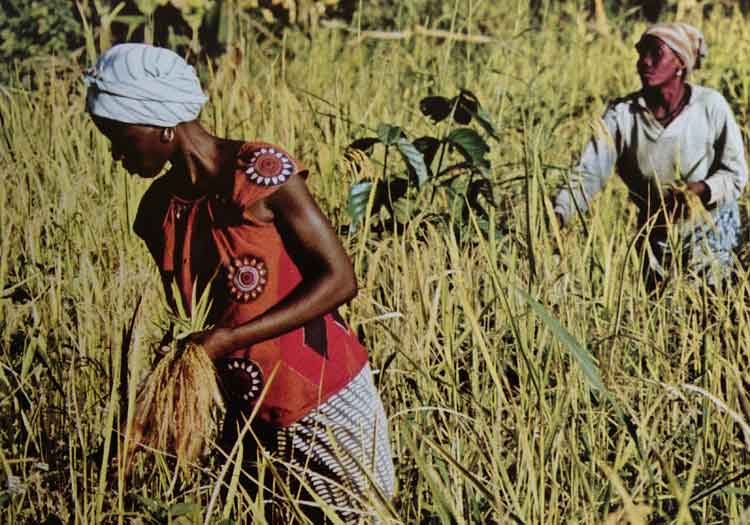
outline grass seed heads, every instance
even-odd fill
[[[129,441],[128,468],[132,465],[135,454],[139,448],[144,447],[174,453],[179,463],[185,466],[196,461],[208,448],[218,431],[218,417],[223,405],[216,370],[211,360],[201,346],[189,343],[184,346],[177,344],[160,360],[146,379],[143,388],[137,398],[133,427]]]

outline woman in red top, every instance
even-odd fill
[[[359,523],[368,518],[365,499],[374,486],[387,498],[393,495],[394,479],[384,411],[372,381],[366,351],[335,310],[357,294],[352,266],[332,227],[317,206],[305,183],[308,172],[282,149],[266,143],[233,141],[212,136],[196,120],[205,98],[193,69],[172,51],[140,44],[121,44],[107,51],[84,77],[88,86],[87,108],[99,130],[112,141],[112,155],[130,172],[146,178],[156,177],[169,160],[173,168],[154,181],[141,202],[133,229],[146,243],[160,271],[170,303],[171,282],[177,282],[183,304],[189,305],[194,283],[201,289],[211,285],[213,328],[189,337],[202,345],[217,365],[228,408],[222,438],[223,446],[230,447],[262,392],[264,396],[252,425],[263,446],[285,462],[291,479],[298,479],[334,508],[346,523]],[[322,522],[313,505],[306,506],[315,523]]]

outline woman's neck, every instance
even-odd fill
[[[178,147],[171,161],[173,166],[172,171],[178,180],[184,181],[180,184],[180,191],[185,197],[196,198],[213,193],[221,192],[225,190],[226,173],[233,163],[234,154],[236,150],[234,142],[216,137],[209,133],[196,121],[180,124],[176,129],[175,138],[178,142]]]
[[[655,87],[644,87],[643,93],[646,104],[656,119],[663,123],[671,122],[684,108],[687,102],[689,95],[690,88],[682,79],[674,79],[674,81]]]

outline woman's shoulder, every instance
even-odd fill
[[[611,131],[615,128],[627,128],[633,125],[634,120],[634,116],[639,110],[641,104],[640,99],[641,95],[640,92],[634,92],[623,96],[609,100],[602,115],[602,119],[605,124]]]
[[[725,98],[718,90],[705,86],[693,84],[689,84],[692,91],[691,99],[691,103],[696,103],[701,104],[709,108],[722,108],[720,109],[729,108],[728,103]]]
[[[610,100],[607,106],[606,112],[618,114],[623,113],[631,114],[632,113],[642,106],[642,92],[639,90]]]
[[[246,141],[241,146],[236,155],[237,166],[234,173],[234,179],[231,197],[231,202],[245,213],[254,203],[273,194],[295,175],[306,178],[308,172],[300,162],[280,146],[262,141]]]
[[[298,173],[306,176],[307,172],[299,161],[280,146],[271,143],[260,141],[247,141],[240,148],[237,154],[237,163],[239,168],[244,171],[249,182],[262,187],[271,187],[281,185],[293,175]]]

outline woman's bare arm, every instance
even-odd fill
[[[264,340],[275,337],[301,326],[313,319],[329,312],[352,299],[357,294],[357,286],[351,262],[332,227],[315,202],[302,177],[296,175],[263,201],[263,205],[272,216],[290,255],[302,274],[302,282],[277,304],[252,321],[233,328],[219,328],[195,334],[190,339],[203,345],[206,351],[213,359],[217,359],[237,349],[247,347]]]

